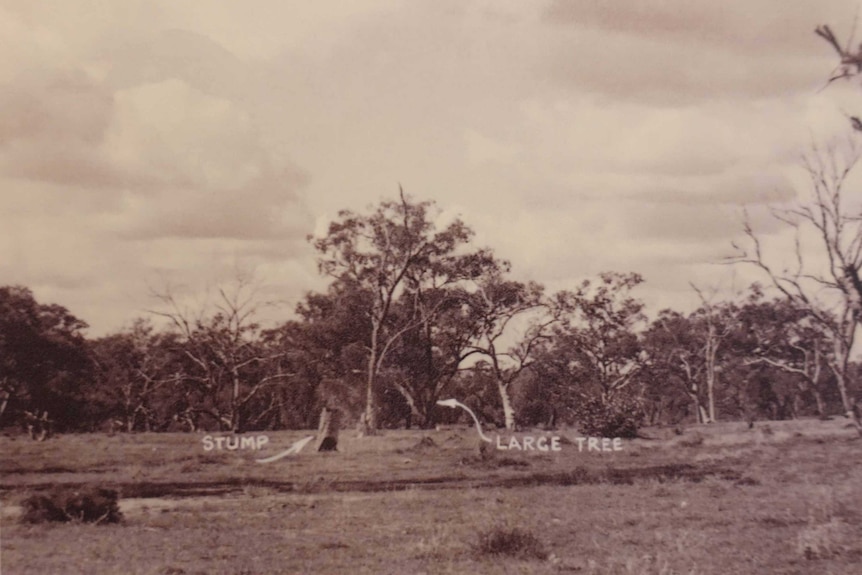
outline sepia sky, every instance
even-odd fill
[[[476,0],[361,1],[209,0],[0,0],[0,284],[28,285],[41,303],[61,303],[90,324],[92,337],[119,329],[158,306],[151,293],[168,289],[194,300],[239,273],[253,274],[263,299],[283,301],[283,308],[267,308],[267,320],[284,319],[306,290],[323,288],[306,235],[322,232],[340,208],[360,210],[397,194],[399,182],[414,199],[435,199],[447,219],[459,214],[476,232],[476,241],[512,261],[514,276],[565,289],[603,271],[640,272],[647,281],[637,291],[653,314],[665,306],[688,311],[698,302],[689,282],[706,289],[740,289],[758,276],[751,271],[718,264],[739,237],[744,206],[766,237],[780,231],[763,216],[767,203],[791,201],[804,187],[798,159],[811,145],[847,135],[847,115],[862,107],[862,88],[855,84],[823,86],[837,60],[827,44],[812,33],[817,24],[830,24],[841,39],[848,35],[859,3],[852,0]]]

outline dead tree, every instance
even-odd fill
[[[827,364],[835,377],[845,413],[854,423],[862,437],[862,423],[856,401],[849,391],[850,361],[854,349],[856,332],[862,317],[862,283],[858,280],[862,265],[862,216],[848,207],[844,186],[859,158],[858,150],[851,144],[843,157],[835,147],[822,150],[815,146],[812,153],[804,158],[803,164],[811,183],[810,197],[790,209],[772,210],[773,217],[795,233],[794,262],[786,266],[766,254],[761,237],[754,230],[746,213],[743,227],[748,246],[733,245],[739,251],[730,261],[754,265],[766,274],[774,287],[798,309],[804,312],[821,329],[832,348]],[[809,261],[812,247],[819,249],[822,260],[817,267]]]

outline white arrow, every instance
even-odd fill
[[[306,444],[307,444],[315,437],[312,435],[301,439],[292,444],[290,448],[280,453],[264,459],[257,459],[257,463],[268,463],[273,462],[292,454],[298,454]]]
[[[437,404],[442,406],[454,408],[460,407],[467,411],[472,417],[475,423],[481,439],[492,444],[493,440],[489,438],[483,433],[480,422],[474,412],[466,405],[453,398],[449,399],[437,401]]]

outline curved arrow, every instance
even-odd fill
[[[315,437],[312,435],[301,439],[293,443],[290,448],[280,453],[264,459],[257,459],[257,463],[268,463],[273,462],[292,454],[298,454],[306,444],[307,444]]]
[[[475,423],[481,439],[492,444],[493,441],[483,433],[480,422],[474,412],[466,405],[453,398],[451,399],[441,400],[437,401],[437,404],[442,406],[454,408],[460,407],[467,411],[472,417]]]

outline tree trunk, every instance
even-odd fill
[[[509,431],[514,431],[516,426],[514,410],[509,395],[509,386],[501,381],[498,380],[497,384],[501,399],[503,409],[505,428]]]
[[[2,401],[0,401],[0,422],[4,421],[3,420],[3,414],[4,414],[11,396],[11,393],[5,391],[3,395]]]
[[[840,394],[845,415],[852,421],[859,435],[862,436],[862,419],[860,419],[860,410],[854,399],[848,394],[845,375],[841,370],[833,370],[835,375]]]
[[[701,403],[697,390],[697,386],[693,384],[693,388],[688,394],[693,404],[695,410],[696,422],[700,424],[703,423],[709,423],[709,417],[707,411]]]
[[[712,423],[716,421],[715,399],[714,388],[714,378],[710,378],[707,385],[708,404],[709,414],[709,419],[706,423]]]
[[[817,413],[819,418],[825,418],[825,404],[821,392],[816,388],[812,388],[812,393],[815,400]]]
[[[701,405],[699,403],[697,406],[699,411],[698,411],[700,423],[704,423],[706,424],[711,423],[707,410]]]
[[[360,422],[360,434],[365,436],[376,435],[377,431],[377,417],[375,401],[375,385],[377,366],[379,327],[375,324],[372,329],[372,334],[371,349],[369,354],[366,385],[366,403],[364,412]]]
[[[232,371],[232,392],[230,406],[230,431],[234,433],[242,433],[241,408],[239,401],[240,393],[240,379],[239,374],[235,368]]]
[[[337,451],[337,447],[339,426],[339,418],[337,410],[330,410],[324,407],[321,413],[317,440],[316,451]]]

